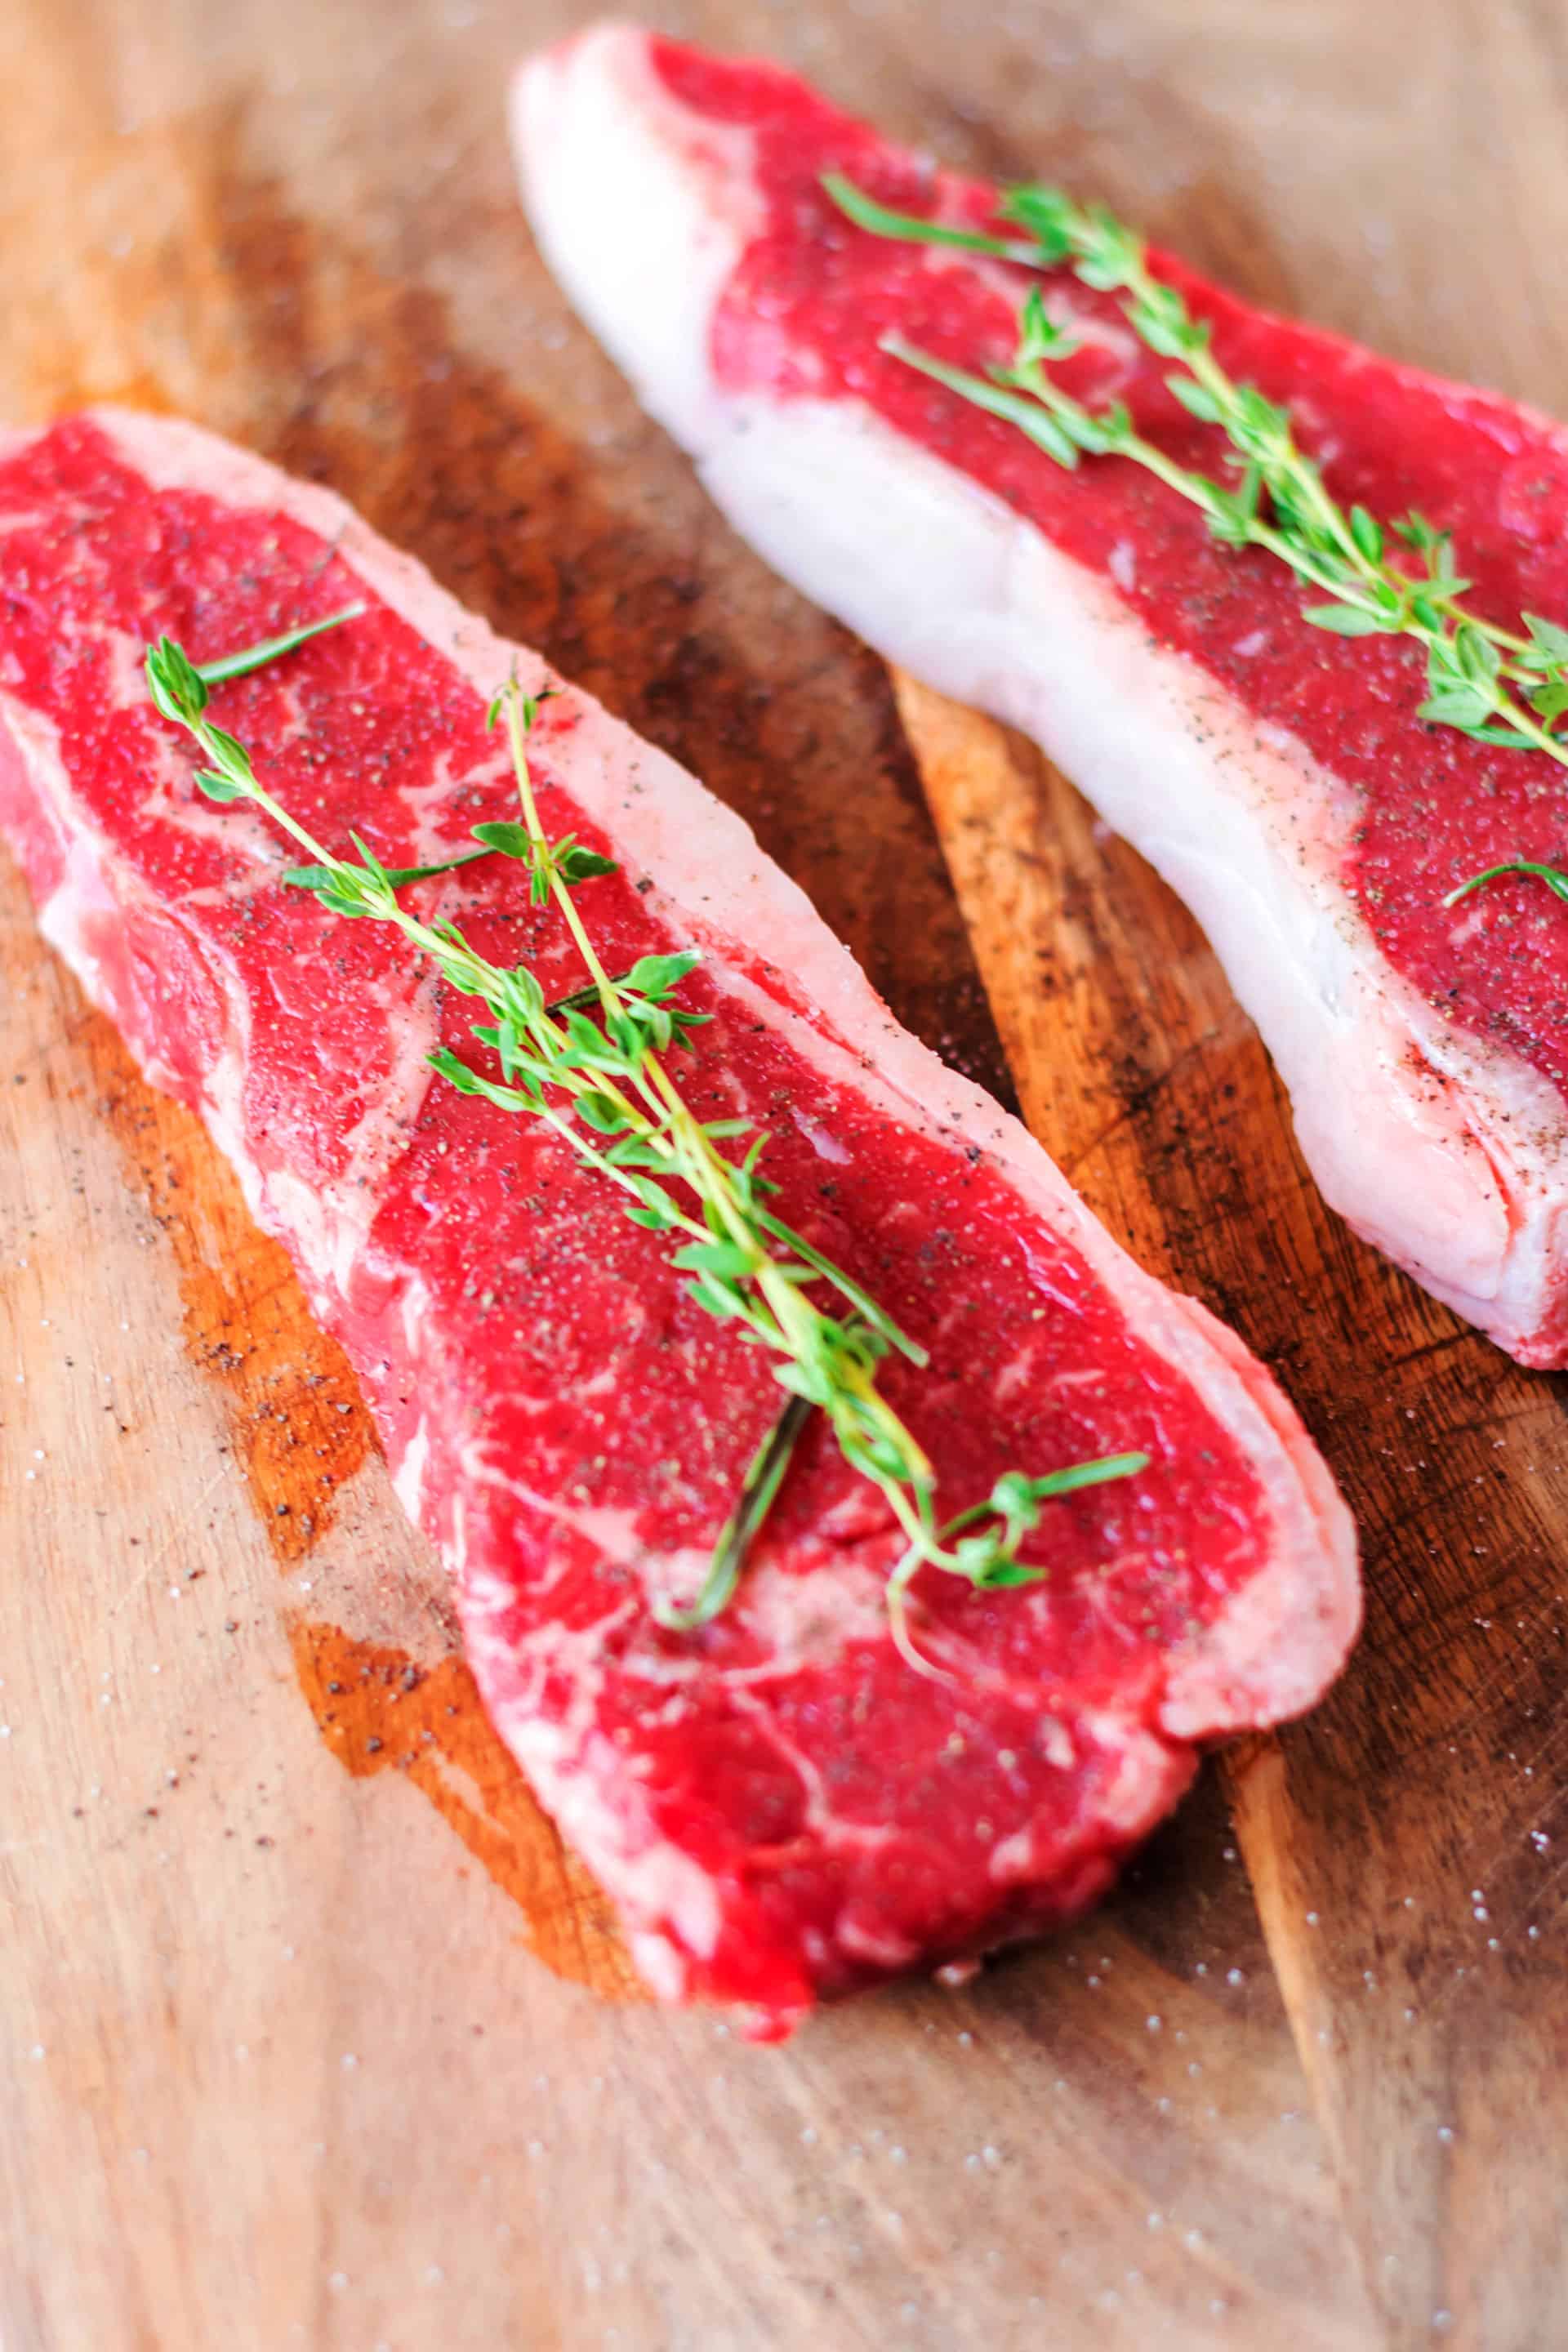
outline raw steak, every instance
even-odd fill
[[[801,894],[697,782],[571,688],[545,706],[535,739],[545,821],[623,861],[583,899],[610,967],[674,942],[703,949],[691,995],[714,1014],[689,1071],[696,1100],[765,1116],[782,1213],[865,1281],[932,1354],[929,1371],[891,1361],[887,1388],[935,1458],[948,1506],[979,1498],[1000,1470],[1146,1448],[1146,1473],[1051,1505],[1035,1544],[1048,1581],[988,1596],[929,1571],[916,1591],[918,1637],[945,1679],[912,1672],[889,1640],[881,1586],[900,1546],[884,1505],[816,1428],[807,1435],[731,1611],[696,1635],[661,1630],[649,1597],[689,1597],[779,1393],[760,1354],[690,1302],[668,1253],[548,1129],[460,1095],[425,1066],[437,1038],[471,1055],[471,1003],[444,996],[388,927],[334,919],[277,877],[292,853],[254,811],[216,809],[194,792],[192,752],[146,700],[139,648],[166,630],[203,662],[365,596],[370,614],[214,697],[275,791],[331,843],[356,825],[390,864],[430,862],[516,804],[484,706],[516,661],[525,688],[546,678],[541,659],[500,642],[334,499],[185,425],[107,410],[0,444],[0,809],[54,943],[124,1032],[153,1080],[200,1111],[358,1369],[402,1496],[452,1570],[473,1669],[500,1733],[621,1908],[647,1980],[662,1994],[742,2003],[756,2032],[782,2032],[815,1998],[1038,1930],[1086,1904],[1192,1776],[1195,1740],[1305,1707],[1338,1669],[1357,1621],[1352,1534],[1326,1470],[1266,1372],[1205,1312],[1137,1270],[1020,1127],[900,1030]],[[528,958],[553,995],[583,976],[557,915],[530,908],[522,869],[498,858],[419,889],[504,963]]]
[[[1514,855],[1562,863],[1568,853],[1568,780],[1542,755],[1489,749],[1414,718],[1424,694],[1422,650],[1408,639],[1333,640],[1300,619],[1301,589],[1271,556],[1216,548],[1194,508],[1126,460],[1100,459],[1068,475],[1025,438],[878,349],[889,331],[972,372],[1011,357],[1025,275],[995,261],[891,242],[851,228],[817,184],[836,168],[886,205],[968,225],[992,226],[995,192],[931,172],[770,65],[722,62],[643,32],[609,26],[574,40],[521,70],[513,104],[523,191],[542,249],[655,415],[692,452],[718,504],[780,571],[916,675],[1028,730],[1180,892],[1200,919],[1289,1085],[1301,1146],[1330,1202],[1429,1288],[1530,1365],[1568,1363],[1568,912],[1535,883],[1508,881],[1447,912],[1441,899],[1457,881]],[[1163,256],[1155,260],[1212,326],[1221,362],[1289,405],[1338,494],[1391,518],[1414,506],[1452,528],[1479,607],[1517,626],[1521,609],[1568,619],[1568,438],[1510,403],[1390,364],[1329,335],[1249,310]],[[1083,398],[1124,400],[1143,433],[1212,472],[1218,436],[1185,415],[1112,304],[1060,272],[1051,299],[1085,343],[1061,380]]]

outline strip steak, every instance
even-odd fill
[[[523,192],[542,246],[574,299],[741,531],[785,575],[914,675],[1030,732],[1192,906],[1288,1082],[1301,1146],[1330,1202],[1419,1280],[1530,1366],[1568,1364],[1568,918],[1539,884],[1509,880],[1448,911],[1442,898],[1460,879],[1514,856],[1568,864],[1568,778],[1542,754],[1494,750],[1419,722],[1425,656],[1409,638],[1335,639],[1301,620],[1302,589],[1272,556],[1216,548],[1194,508],[1127,459],[1095,459],[1068,475],[1019,434],[878,349],[887,332],[973,372],[1011,358],[1026,274],[992,260],[891,242],[851,227],[817,184],[834,168],[888,205],[967,226],[994,226],[994,190],[934,172],[771,65],[723,61],[643,32],[609,26],[573,40],[521,69],[513,114]],[[1391,519],[1414,506],[1454,530],[1478,609],[1517,627],[1521,610],[1568,619],[1568,436],[1503,399],[1394,365],[1326,333],[1257,311],[1160,255],[1154,266],[1212,325],[1219,361],[1289,407],[1335,493]],[[1186,415],[1114,306],[1060,271],[1047,280],[1051,308],[1084,341],[1060,381],[1090,403],[1121,398],[1142,431],[1184,462],[1214,472],[1219,435]]]
[[[0,812],[53,941],[161,1086],[200,1113],[357,1368],[402,1498],[451,1569],[473,1670],[500,1734],[619,1906],[642,1969],[659,1994],[740,2003],[756,2032],[782,2032],[815,1999],[1043,1929],[1088,1903],[1192,1776],[1196,1739],[1275,1720],[1310,1705],[1340,1666],[1358,1619],[1352,1534],[1326,1470],[1266,1371],[1206,1313],[1133,1266],[1021,1127],[899,1028],[845,950],[742,824],[681,770],[570,687],[544,707],[535,740],[544,821],[622,861],[582,897],[607,963],[689,942],[706,954],[691,993],[714,1016],[687,1072],[700,1108],[765,1120],[781,1213],[858,1276],[931,1352],[929,1371],[890,1361],[887,1390],[936,1461],[946,1507],[981,1497],[1000,1471],[1146,1448],[1145,1474],[1052,1504],[1033,1547],[1048,1581],[988,1596],[927,1571],[915,1590],[919,1639],[949,1679],[913,1673],[888,1638],[881,1587],[900,1544],[881,1498],[812,1430],[729,1612],[697,1635],[660,1630],[649,1597],[689,1594],[779,1395],[760,1352],[690,1303],[668,1255],[555,1135],[436,1080],[424,1057],[438,1039],[470,1055],[471,1003],[443,993],[388,926],[336,919],[277,877],[293,854],[253,810],[216,810],[194,791],[191,749],[146,700],[139,650],[166,630],[202,662],[366,597],[370,614],[215,696],[214,715],[252,748],[259,774],[329,844],[357,827],[389,865],[431,862],[515,803],[484,706],[515,663],[526,690],[547,682],[540,657],[502,643],[333,499],[183,423],[106,410],[0,443]],[[557,914],[530,908],[523,870],[498,857],[418,890],[499,961],[530,961],[552,995],[583,978]]]

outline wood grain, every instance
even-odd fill
[[[351,1380],[194,1124],[149,1093],[37,940],[15,880],[0,884],[0,1877],[16,1930],[0,1943],[0,2339],[11,2352],[83,2347],[1548,2347],[1563,2339],[1563,1644],[1558,1570],[1568,1475],[1561,1384],[1523,1376],[1348,1239],[1304,1180],[1266,1060],[1183,911],[1026,747],[880,669],[741,551],[556,296],[512,203],[496,94],[512,54],[590,13],[532,0],[275,0],[214,11],[190,0],[12,0],[0,200],[8,290],[0,412],[29,418],[104,394],[180,409],[341,488],[505,631],[531,639],[741,807],[919,1032],[1023,1108],[1113,1231],[1229,1318],[1277,1365],[1348,1486],[1367,1539],[1370,1629],[1352,1674],[1310,1723],[1225,1760],[1267,1948],[1213,1776],[1096,1922],[952,1995],[917,1987],[829,2015],[780,2053],[637,2002],[613,1931],[474,1708],[437,1570],[396,1512]],[[1026,1],[985,24],[894,0],[787,12],[721,0],[671,11],[675,29],[784,55],[901,132],[982,168],[1049,167],[1118,202],[1252,294],[1568,409],[1554,266],[1568,224],[1563,26],[1555,10],[1432,0],[1420,36],[1348,0],[1115,0],[1093,12]]]
[[[1284,1107],[1261,1049],[1184,911],[1028,747],[904,680],[899,691],[1031,1123],[1048,1137],[1083,1194],[1149,1263],[1222,1312],[1281,1375],[1342,1481],[1362,1530],[1368,1584],[1368,1630],[1343,1681],[1306,1724],[1230,1750],[1222,1763],[1275,1966],[1344,2189],[1346,2219],[1391,2342],[1528,2347],[1553,2343],[1560,2323],[1568,2120],[1560,1955],[1568,1914],[1554,1849],[1566,1830],[1561,1762],[1563,1605],[1552,1533],[1568,1515],[1562,1382],[1521,1373],[1356,1242],[1323,1207],[1293,1151]]]

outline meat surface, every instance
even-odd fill
[[[1217,548],[1193,507],[1127,460],[1103,458],[1068,475],[1025,438],[879,349],[888,332],[973,373],[1011,358],[1026,276],[997,261],[891,242],[851,227],[818,184],[833,168],[888,205],[973,226],[994,223],[994,191],[932,172],[773,67],[721,61],[637,30],[605,26],[524,67],[513,91],[523,197],[546,257],[652,412],[692,452],[715,501],[779,571],[917,676],[1027,730],[1180,892],[1203,924],[1289,1087],[1301,1146],[1330,1202],[1419,1280],[1529,1365],[1568,1363],[1568,915],[1538,885],[1510,880],[1448,911],[1444,894],[1473,873],[1514,856],[1564,862],[1564,777],[1541,754],[1491,749],[1418,721],[1424,657],[1409,639],[1335,640],[1300,619],[1300,587],[1269,555]],[[1158,256],[1154,265],[1211,326],[1228,371],[1286,403],[1337,494],[1390,518],[1415,507],[1454,530],[1478,608],[1517,627],[1521,610],[1568,617],[1568,441],[1558,427],[1500,399],[1393,365],[1327,334],[1257,312]],[[1084,346],[1060,376],[1083,399],[1125,401],[1141,430],[1184,462],[1215,471],[1217,435],[1185,415],[1111,302],[1059,273],[1050,301]]]
[[[1304,1708],[1338,1670],[1358,1620],[1352,1533],[1325,1468],[1267,1372],[1200,1307],[1145,1276],[1101,1230],[1028,1134],[900,1029],[796,888],[700,784],[569,686],[542,708],[533,750],[545,823],[621,861],[582,901],[607,965],[674,945],[702,949],[689,999],[713,1015],[685,1070],[703,1111],[764,1117],[780,1213],[861,1279],[931,1353],[928,1370],[890,1360],[886,1389],[935,1460],[944,1509],[981,1498],[998,1473],[1141,1448],[1147,1471],[1051,1504],[1028,1551],[1047,1580],[990,1594],[926,1570],[913,1591],[918,1639],[941,1676],[913,1672],[889,1640],[882,1588],[900,1542],[881,1496],[811,1427],[730,1611],[695,1634],[664,1630],[649,1602],[689,1596],[780,1394],[759,1351],[692,1304],[663,1239],[627,1222],[609,1187],[545,1127],[458,1092],[426,1065],[438,1041],[473,1060],[472,1003],[444,992],[390,926],[336,919],[278,877],[294,853],[254,810],[215,808],[193,789],[194,754],[146,698],[140,648],[166,631],[203,662],[365,599],[367,614],[214,695],[213,716],[247,745],[268,786],[331,845],[356,828],[389,865],[433,863],[516,803],[485,705],[511,671],[536,691],[545,665],[498,638],[333,499],[186,425],[107,409],[0,443],[0,812],[52,940],[160,1085],[200,1113],[357,1368],[401,1497],[450,1567],[474,1674],[501,1736],[621,1909],[639,1965],[660,1995],[739,2003],[756,2032],[781,2032],[817,1998],[1040,1930],[1085,1905],[1191,1778],[1195,1741]],[[529,961],[552,996],[579,985],[583,969],[557,912],[531,907],[524,870],[494,857],[409,893],[500,962]]]

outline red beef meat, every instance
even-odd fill
[[[1205,1313],[1135,1268],[1019,1126],[900,1029],[797,890],[699,784],[570,687],[543,708],[535,744],[545,820],[622,861],[584,899],[610,965],[677,943],[704,950],[691,996],[712,1014],[689,1073],[701,1108],[763,1118],[783,1213],[863,1279],[931,1352],[929,1371],[891,1361],[887,1388],[932,1455],[952,1508],[981,1496],[999,1471],[1144,1448],[1145,1474],[1052,1504],[1032,1549],[1047,1580],[991,1596],[927,1572],[914,1592],[920,1641],[945,1679],[913,1673],[889,1639],[881,1588],[900,1544],[881,1501],[813,1430],[729,1613],[694,1635],[662,1630],[649,1600],[689,1593],[779,1393],[760,1354],[689,1302],[668,1253],[547,1129],[458,1094],[426,1066],[437,1040],[468,1055],[472,1003],[446,995],[393,931],[334,918],[278,877],[293,853],[254,811],[216,809],[194,790],[192,751],[146,700],[140,649],[166,630],[201,662],[364,597],[369,613],[218,695],[214,707],[278,794],[331,844],[357,828],[389,864],[429,862],[514,803],[485,704],[514,666],[529,689],[548,676],[537,656],[503,644],[332,499],[182,423],[105,411],[0,443],[0,809],[51,939],[162,1087],[201,1113],[359,1371],[403,1501],[449,1564],[474,1672],[500,1731],[618,1906],[656,1990],[742,2004],[755,2032],[781,2032],[816,1999],[1043,1929],[1086,1904],[1192,1775],[1195,1741],[1303,1708],[1339,1668],[1358,1615],[1352,1536],[1326,1470],[1266,1372]],[[530,908],[521,868],[496,858],[420,890],[501,961],[529,959],[552,994],[582,978],[558,916]]]

